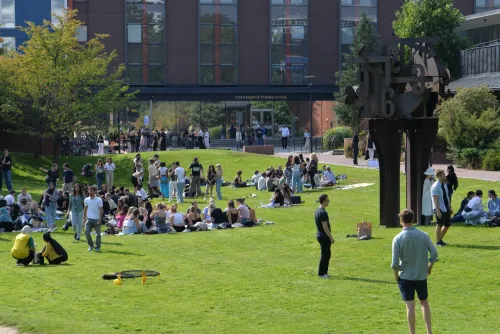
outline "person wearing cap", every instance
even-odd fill
[[[412,210],[406,209],[399,214],[401,224],[404,228],[398,235],[394,237],[392,244],[392,261],[391,266],[402,297],[406,304],[407,318],[410,333],[415,333],[415,292],[417,293],[422,310],[424,320],[426,325],[427,333],[432,333],[431,324],[431,312],[428,300],[427,278],[431,273],[433,266],[438,260],[438,254],[436,249],[428,234],[417,229],[413,226],[414,218],[414,214]]]
[[[421,225],[430,225],[432,220],[433,213],[432,208],[432,194],[431,196],[432,179],[434,175],[434,169],[430,167],[423,173],[426,177],[424,181],[423,187],[422,198],[422,210]]]
[[[37,258],[39,259],[39,264],[44,265],[44,258],[47,258],[48,263],[57,265],[67,261],[68,257],[66,250],[55,240],[51,236],[50,232],[48,232],[43,235],[43,239],[46,244],[42,251],[37,254]]]
[[[21,266],[28,265],[34,260],[35,252],[35,244],[33,239],[31,236],[31,232],[32,232],[30,227],[26,225],[22,229],[20,234],[16,236],[13,248],[11,250],[11,254],[17,261],[16,265]]]

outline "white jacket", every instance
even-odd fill
[[[431,180],[426,178],[424,181],[422,197],[422,215],[427,216],[431,216],[433,215],[432,208],[432,201],[431,188],[432,184]]]

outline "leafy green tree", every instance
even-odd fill
[[[456,33],[456,30],[464,20],[464,16],[454,6],[452,0],[422,0],[418,1],[405,1],[401,9],[396,12],[396,19],[393,23],[393,29],[396,35],[401,38],[439,37],[440,41],[436,44],[436,48],[441,60],[450,71],[452,77],[458,77],[460,73],[460,56],[459,52],[468,46],[467,40]]]
[[[292,115],[288,103],[284,101],[251,101],[251,108],[266,109],[274,109],[275,124],[284,124],[288,125],[292,124]]]
[[[345,97],[345,86],[357,86],[356,73],[359,66],[355,62],[358,57],[358,51],[365,47],[366,51],[373,51],[379,43],[379,37],[376,31],[372,20],[363,12],[359,23],[355,31],[354,42],[350,49],[350,53],[342,55],[347,60],[342,64],[342,69],[335,74],[337,86],[339,87],[339,92],[335,93],[335,97],[339,104],[333,107],[340,124],[351,128],[354,130],[358,130],[359,126],[359,110],[357,106],[353,105],[347,105],[342,102]]]
[[[70,135],[75,128],[75,124],[85,124],[101,115],[109,114],[118,109],[124,108],[134,94],[127,94],[128,88],[124,83],[123,78],[124,65],[115,66],[117,55],[116,51],[106,52],[103,41],[108,35],[97,35],[84,44],[80,44],[76,37],[76,30],[82,23],[74,18],[76,12],[68,10],[63,17],[59,17],[60,24],[53,26],[49,20],[38,26],[33,23],[22,29],[30,39],[18,49],[22,52],[14,54],[7,62],[11,70],[7,83],[7,95],[2,108],[2,120],[19,128],[53,135],[56,139],[65,135]]]
[[[450,156],[454,162],[464,165],[468,165],[474,167],[480,167],[481,163],[481,156],[488,150],[496,151],[496,155],[500,157],[500,113],[498,102],[494,94],[490,92],[488,86],[483,86],[475,88],[460,89],[454,97],[443,102],[438,108],[440,130],[440,135],[443,136],[450,147],[451,152]]]
[[[208,128],[216,126],[219,126],[225,122],[225,110],[223,104],[219,103],[209,103],[199,102],[197,103],[192,103],[188,108],[189,120],[191,125],[200,126],[203,128]]]

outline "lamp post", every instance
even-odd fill
[[[309,85],[310,111],[310,153],[313,153],[313,113],[312,94],[313,79],[317,77],[313,75],[308,76],[303,77],[309,81],[308,87]]]

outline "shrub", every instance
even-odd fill
[[[482,165],[483,169],[490,171],[500,171],[500,150],[492,149],[490,151],[489,149],[483,159],[483,163]]]
[[[221,128],[220,126],[216,126],[216,127],[209,128],[210,140],[219,139],[221,138]]]
[[[482,162],[482,151],[476,148],[465,148],[461,150],[460,150],[458,163],[463,166],[467,168],[472,168],[474,169],[481,168]]]
[[[349,127],[343,126],[330,129],[323,135],[323,147],[328,148],[334,149],[339,148],[343,148],[344,138],[352,138],[354,132]]]

